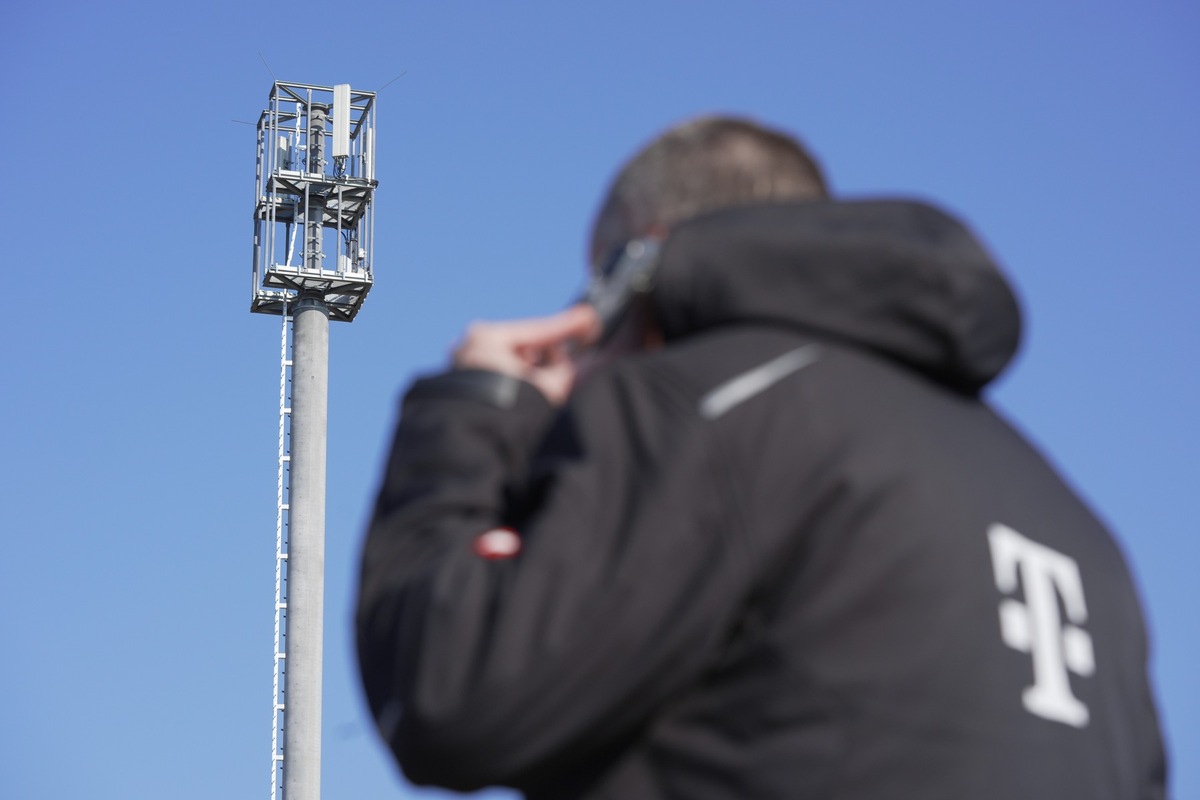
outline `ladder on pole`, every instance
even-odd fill
[[[279,427],[277,486],[274,637],[274,682],[271,772],[271,800],[281,800],[284,768],[283,736],[286,723],[286,697],[287,549],[289,513],[290,455],[292,318],[286,298],[281,315]]]

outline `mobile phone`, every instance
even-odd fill
[[[658,238],[644,237],[630,240],[615,250],[610,256],[594,273],[583,299],[595,309],[601,323],[601,333],[593,347],[597,349],[603,347],[618,329],[637,298],[647,295],[653,287],[655,272],[658,266],[662,243]]]

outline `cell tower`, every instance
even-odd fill
[[[274,682],[271,777],[271,800],[320,800],[322,658],[329,320],[352,321],[372,286],[375,113],[375,92],[353,91],[347,83],[330,87],[275,81],[259,121],[254,224],[252,311],[282,317],[280,384],[275,593]]]

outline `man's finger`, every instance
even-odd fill
[[[591,340],[598,333],[599,323],[595,311],[588,305],[580,304],[550,316],[520,320],[497,324],[498,331],[513,343],[520,346],[537,347],[545,346],[571,339]]]

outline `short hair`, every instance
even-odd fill
[[[613,239],[644,234],[656,227],[669,227],[697,215],[730,207],[776,202],[826,199],[830,194],[818,163],[794,137],[744,118],[725,116],[705,116],[681,123],[665,131],[633,156],[618,172],[597,215],[592,237],[593,258],[601,253],[597,251],[621,243]]]

